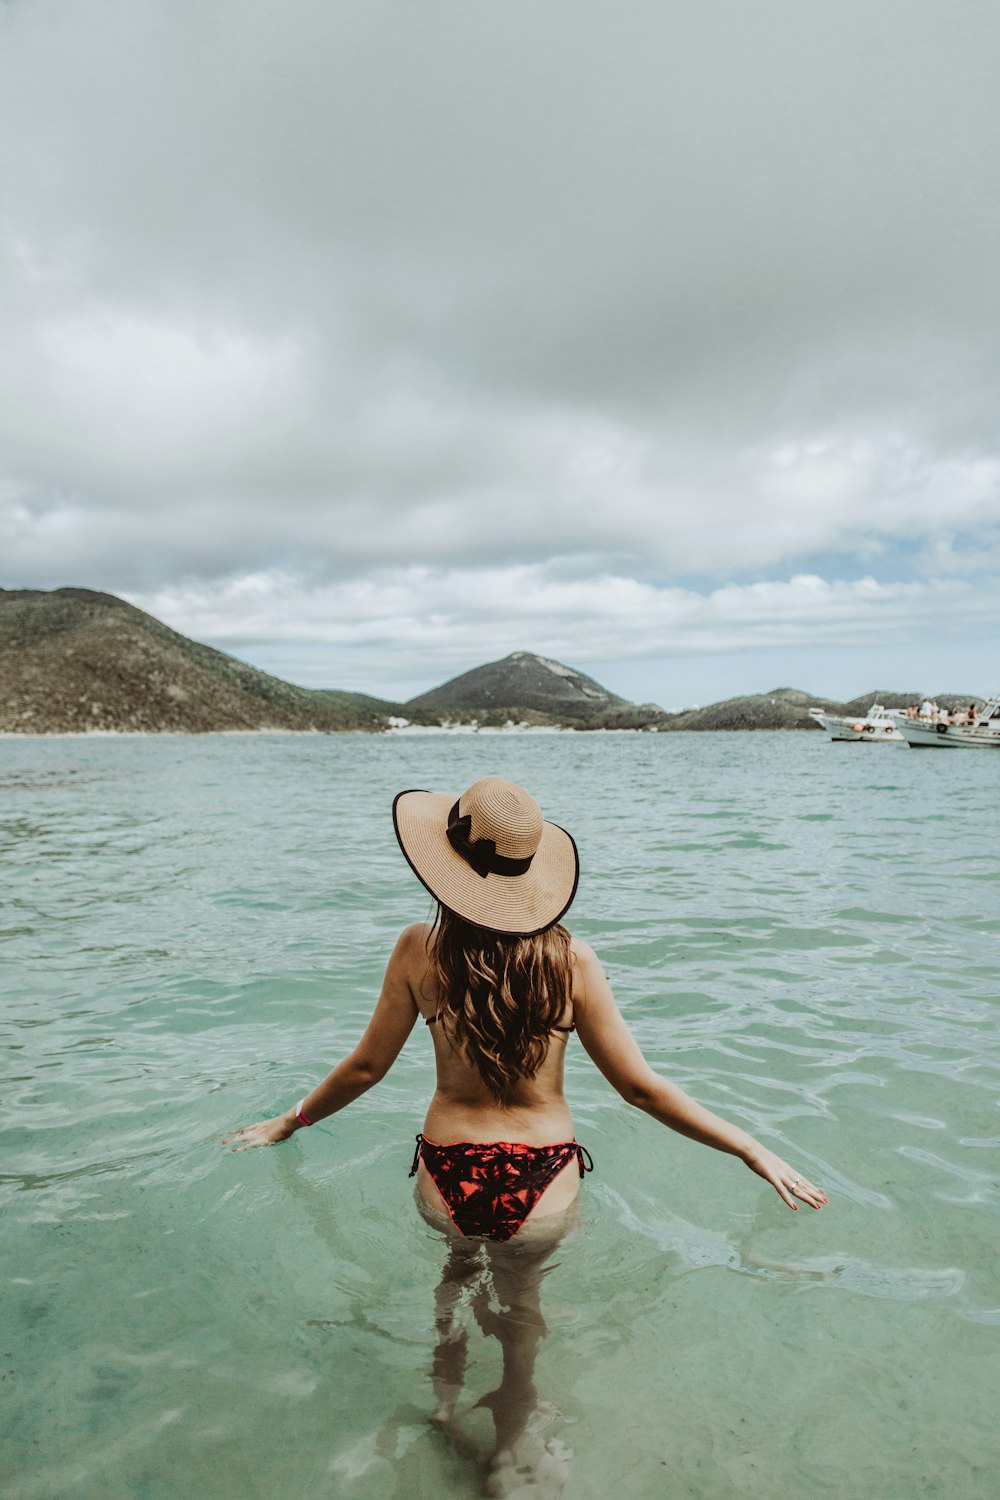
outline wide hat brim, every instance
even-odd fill
[[[533,937],[562,918],[575,897],[579,876],[578,852],[572,836],[561,827],[545,820],[537,850],[526,873],[514,876],[490,873],[482,877],[452,846],[447,837],[448,816],[455,803],[454,795],[409,789],[398,794],[393,803],[394,829],[403,853],[418,879],[437,900],[468,922],[499,933]]]

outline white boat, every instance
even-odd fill
[[[1000,748],[1000,694],[987,701],[971,723],[950,723],[941,718],[935,719],[925,717],[909,718],[903,713],[894,710],[895,722],[908,745],[914,748]]]
[[[872,704],[864,717],[834,715],[815,708],[808,711],[834,741],[874,742],[903,740],[894,715],[899,711],[886,709],[882,704]]]

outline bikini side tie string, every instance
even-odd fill
[[[417,1173],[421,1155],[421,1150],[423,1142],[423,1138],[422,1134],[418,1133],[415,1138],[416,1142],[416,1147],[413,1158],[412,1166],[408,1175],[414,1177]]]

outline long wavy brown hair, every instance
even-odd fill
[[[532,937],[496,933],[467,922],[439,903],[436,920],[427,942],[432,974],[440,991],[438,1022],[455,1048],[477,1070],[496,1102],[506,1104],[519,1080],[533,1078],[546,1057],[553,1029],[560,1021],[571,1000],[572,980],[570,933],[559,923]]]

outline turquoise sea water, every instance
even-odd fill
[[[829,1191],[828,1209],[793,1213],[737,1161],[691,1144],[626,1107],[571,1041],[567,1081],[579,1135],[595,1156],[582,1220],[545,1279],[538,1383],[557,1437],[574,1451],[567,1498],[737,1500],[992,1495],[1000,1456],[995,1397],[1000,1370],[998,945],[1000,889],[995,828],[1000,756],[920,753],[893,746],[833,746],[818,735],[645,735],[0,739],[0,955],[3,995],[3,1492],[22,1500],[473,1496],[481,1493],[486,1412],[470,1416],[468,1456],[428,1424],[433,1295],[442,1248],[413,1209],[406,1172],[431,1082],[431,1045],[420,1027],[385,1082],[346,1112],[275,1150],[232,1155],[218,1145],[227,1129],[286,1107],[356,1041],[396,932],[428,909],[391,836],[390,798],[407,785],[457,791],[487,771],[517,777],[577,836],[585,869],[569,925],[600,951],[623,1009],[653,1065],[776,1149]],[[497,1383],[499,1350],[484,1338],[472,1345],[468,1400]]]

